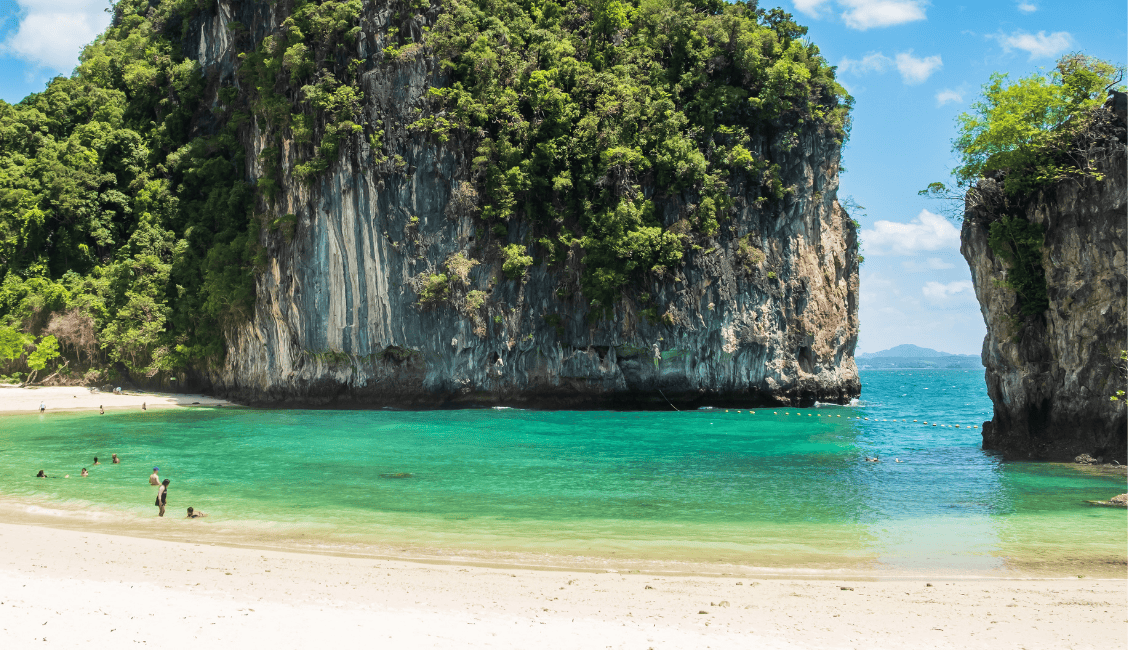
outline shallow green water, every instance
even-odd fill
[[[147,477],[155,464],[170,481],[170,515],[180,517],[189,504],[210,514],[207,520],[167,524],[182,534],[214,533],[246,538],[469,551],[731,563],[759,567],[984,573],[1012,567],[1064,567],[1072,562],[1123,563],[1128,526],[1124,511],[1090,507],[1083,502],[1124,492],[1124,477],[1091,475],[1065,465],[1003,462],[980,449],[978,425],[991,414],[981,372],[937,371],[863,373],[864,399],[855,407],[675,412],[550,412],[490,409],[428,412],[187,409],[106,414],[54,414],[8,417],[0,421],[0,492],[14,505],[73,519],[80,509],[87,519],[153,528],[156,510]],[[36,472],[77,477],[84,466],[92,471],[89,479],[35,479]],[[90,465],[95,454],[107,463],[111,453],[120,454],[122,465]]]

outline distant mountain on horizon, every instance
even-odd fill
[[[978,358],[978,355],[960,355],[943,352],[910,344],[902,344],[886,350],[870,353],[862,353],[856,358],[863,359],[887,358],[892,357],[909,359],[948,357],[958,357],[963,358],[970,357],[974,357]]]

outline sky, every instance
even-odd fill
[[[1077,51],[1123,65],[1128,57],[1128,4],[1121,0],[1057,2],[1037,0],[988,0],[964,3],[917,0],[787,0],[780,5],[809,27],[808,37],[838,70],[838,79],[855,98],[852,136],[845,149],[839,199],[851,198],[858,206],[851,213],[862,225],[864,263],[861,271],[860,336],[856,353],[875,352],[906,343],[957,354],[980,354],[985,329],[966,264],[959,252],[959,226],[936,202],[916,194],[931,181],[947,181],[956,161],[951,151],[956,116],[967,110],[992,72],[1005,72],[1015,78],[1050,68],[1061,54]],[[0,0],[0,98],[11,103],[39,90],[56,74],[69,74],[76,65],[79,51],[109,24],[108,0]]]

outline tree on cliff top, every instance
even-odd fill
[[[921,194],[944,199],[958,199],[962,207],[962,191],[973,186],[978,179],[994,171],[1008,170],[1004,188],[1009,195],[1019,194],[1083,168],[1077,161],[1063,161],[1058,154],[1066,150],[1075,135],[1086,127],[1088,114],[1102,105],[1108,92],[1118,87],[1124,77],[1124,68],[1083,54],[1075,53],[1063,56],[1049,74],[1041,71],[1011,82],[1008,74],[995,73],[983,87],[982,98],[971,106],[972,110],[957,117],[958,133],[952,144],[962,163],[952,171],[956,184],[951,188],[940,182],[930,184]]]

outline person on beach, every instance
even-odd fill
[[[144,401],[142,405],[142,410],[145,411],[147,410],[146,404]]]
[[[119,459],[117,454],[115,453],[116,454],[112,454],[112,464],[120,464],[120,459]]]
[[[42,414],[45,410],[45,406],[44,402],[41,401],[40,405],[39,406],[39,410]]]
[[[196,511],[191,507],[187,507],[187,518],[200,518],[208,516],[206,512]]]
[[[93,465],[100,465],[101,463],[99,462],[97,457],[94,457],[93,460]]]
[[[100,405],[99,408],[100,415],[104,415],[104,410],[103,405]]]
[[[87,468],[82,468],[81,475],[83,477],[88,477],[88,472]]]
[[[149,484],[155,486],[160,485],[160,479],[158,475],[159,467],[154,467],[153,472],[149,478]]]
[[[49,477],[45,474],[45,470],[39,470],[38,474],[35,476],[38,478],[47,478]]]
[[[167,502],[167,488],[170,483],[170,479],[164,479],[159,488],[156,499],[155,504],[159,509],[159,516],[163,517],[165,513],[165,509]]]

